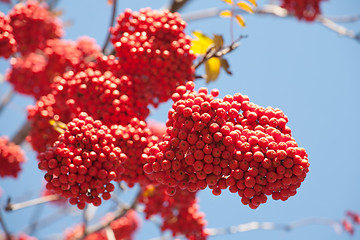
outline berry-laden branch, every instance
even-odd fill
[[[11,199],[9,198],[6,207],[5,205],[5,210],[8,211],[15,211],[24,208],[40,204],[46,203],[52,201],[58,200],[59,199],[59,195],[55,194],[53,195],[51,195],[45,196],[27,201],[19,203],[11,203]]]
[[[336,23],[337,17],[328,18],[319,14],[314,21],[321,23],[325,27],[332,31],[344,36],[351,38],[355,40],[360,41],[360,36],[353,31],[346,28]],[[254,13],[260,15],[269,15],[283,18],[290,17],[294,17],[287,10],[279,6],[275,5],[265,5],[254,10]],[[225,9],[212,8],[190,13],[183,15],[183,19],[187,22],[209,18],[218,16]],[[339,22],[358,21],[360,18],[358,15],[351,17],[347,16],[344,21],[340,20],[344,18],[338,17]],[[240,12],[243,14],[248,12],[238,9],[236,9],[235,12]]]
[[[114,0],[112,4],[113,5],[111,19],[109,28],[110,28],[114,25],[115,21],[116,12],[117,6],[117,0]],[[107,46],[108,46],[111,34],[111,31],[108,31],[108,33],[102,49],[102,52],[105,53]]]

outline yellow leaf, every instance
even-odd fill
[[[236,15],[235,17],[240,26],[245,27],[245,22],[242,16],[240,15]]]
[[[224,17],[231,17],[232,16],[232,12],[229,10],[224,10],[220,12],[219,16]]]
[[[208,83],[216,80],[220,72],[221,64],[221,59],[216,57],[213,57],[211,58],[205,62],[205,65],[206,81]]]
[[[250,13],[254,13],[254,12],[251,6],[247,3],[243,1],[241,1],[237,3],[237,6],[243,10]]]
[[[234,4],[233,3],[233,1],[231,0],[223,0],[224,2],[230,5]]]
[[[202,33],[198,31],[195,31],[191,33],[198,39],[192,39],[192,41],[191,50],[196,54],[205,54],[207,50],[214,42],[211,38]]]
[[[257,3],[256,0],[247,0],[255,7],[257,7]]]

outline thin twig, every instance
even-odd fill
[[[240,36],[239,40],[234,42],[230,45],[228,46],[217,50],[213,48],[209,48],[205,54],[202,58],[198,63],[194,65],[195,70],[209,59],[213,57],[219,57],[219,58],[229,53],[234,50],[240,45],[239,41],[241,39],[247,37],[245,36]]]
[[[50,215],[47,216],[37,221],[33,222],[22,230],[22,232],[25,232],[30,234],[33,230],[35,227],[39,229],[42,229],[50,225],[50,224],[54,224],[57,221],[66,216],[68,216],[67,213],[73,211],[67,206],[61,208]]]
[[[6,211],[15,211],[24,208],[41,204],[48,202],[57,200],[59,199],[59,195],[56,194],[45,196],[27,201],[19,203],[11,203],[11,199],[9,197],[8,202],[5,208]]]
[[[38,227],[38,223],[44,208],[44,205],[39,205],[34,209],[30,222],[31,226],[32,226],[30,230],[29,231],[29,235],[33,235],[36,231]]]
[[[105,40],[102,50],[102,51],[104,54],[109,43],[111,34],[110,29],[114,24],[115,20],[117,4],[117,0],[114,0],[113,3],[112,13],[111,17],[110,24],[106,40]]]
[[[29,121],[26,121],[16,134],[10,141],[18,145],[21,145],[24,140],[25,140],[29,133],[30,132],[31,126]]]
[[[7,227],[3,218],[1,208],[0,210],[0,225],[1,225],[4,232],[7,240],[11,240],[11,235]]]
[[[0,104],[0,115],[2,111],[7,105],[15,95],[15,91],[12,89],[10,89],[3,98]]]

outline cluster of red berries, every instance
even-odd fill
[[[10,24],[10,21],[9,17],[4,14],[5,13],[0,12],[0,57],[8,58],[13,54],[16,52],[17,47],[16,45],[16,41],[13,35],[13,30]]]
[[[142,121],[137,118],[131,118],[129,125],[115,125],[111,126],[111,132],[114,137],[116,141],[115,145],[121,148],[122,152],[128,156],[128,160],[121,165],[125,168],[124,173],[120,176],[120,180],[124,181],[132,188],[137,182],[141,185],[145,185],[150,183],[151,181],[148,176],[148,175],[143,172],[143,166],[146,162],[142,161],[148,159],[143,155],[149,154],[149,149],[156,144],[159,140],[158,136],[153,135],[151,131],[147,126],[146,122]]]
[[[35,51],[37,49],[43,49],[47,40],[52,39],[60,38],[63,33],[61,25],[51,14],[46,6],[34,1],[27,1],[26,3],[22,3],[16,4],[13,8],[9,13],[10,23],[13,29],[13,34],[17,43],[18,51],[24,55],[31,52]]]
[[[11,59],[11,70],[7,73],[6,78],[13,86],[15,90],[21,93],[31,95],[37,99],[51,92],[51,84],[56,76],[62,75],[65,72],[71,70],[79,71],[86,66],[88,62],[96,58],[100,53],[100,49],[90,38],[81,38],[76,42],[63,40],[61,39],[51,39],[46,42],[44,48],[35,52],[28,53],[27,55]]]
[[[183,235],[189,239],[206,239],[207,235],[205,229],[206,223],[203,212],[199,212],[199,207],[197,203],[196,193],[180,189],[173,194],[169,194],[167,187],[163,185],[149,185],[141,189],[142,193],[138,201],[146,206],[144,210],[146,220],[155,215],[160,215],[163,221],[161,228],[162,231],[170,230],[174,236],[179,235]]]
[[[172,97],[174,104],[168,113],[167,134],[161,142],[150,149],[151,155],[148,156],[148,163],[144,165],[144,171],[149,174],[153,174],[156,181],[168,186],[168,192],[173,192],[178,188],[193,192],[208,187],[213,189],[213,195],[219,195],[223,189],[229,188],[230,192],[239,194],[242,199],[242,203],[254,208],[267,201],[266,195],[272,195],[273,199],[285,200],[289,197],[296,194],[296,190],[305,178],[308,171],[309,164],[306,152],[303,148],[299,148],[292,136],[290,128],[286,126],[288,119],[280,109],[264,108],[250,102],[248,97],[240,94],[227,95],[222,99],[215,98],[219,94],[218,90],[212,90],[209,96],[207,88],[200,88],[197,93],[194,89],[194,82],[189,82],[184,86],[179,86]]]
[[[123,239],[129,240],[133,239],[133,235],[140,225],[140,221],[138,216],[135,210],[130,209],[125,215],[119,218],[112,221],[109,226],[113,233],[115,239]],[[72,240],[80,238],[86,240],[107,240],[108,238],[105,230],[103,230],[89,234],[83,238],[84,232],[84,225],[77,225],[74,229],[67,229],[65,239],[68,240]],[[104,221],[106,221],[110,218],[111,220],[113,217],[110,213],[104,217]]]
[[[144,119],[149,115],[149,110],[144,102],[144,99],[135,97],[135,90],[133,86],[133,82],[130,76],[124,75],[120,77],[116,77],[112,72],[108,71],[103,72],[92,68],[88,68],[75,74],[72,70],[68,72],[61,77],[56,78],[54,84],[57,91],[62,93],[67,96],[66,104],[73,113],[77,114],[84,111],[93,117],[102,121],[105,125],[110,126],[114,124],[128,124],[131,118],[136,117]]]
[[[167,101],[171,96],[177,86],[193,79],[194,71],[192,64],[195,57],[190,50],[190,37],[184,34],[184,29],[187,24],[183,21],[178,13],[172,13],[168,11],[157,11],[146,8],[134,13],[129,8],[117,17],[117,25],[111,29],[112,36],[111,40],[115,47],[116,54],[119,58],[119,62],[126,73],[134,76],[134,85],[136,88],[137,97],[144,96],[148,104],[152,104],[156,107],[159,103]]]
[[[0,137],[0,177],[12,177],[17,178],[18,174],[21,170],[21,164],[26,161],[26,160],[22,151],[20,147],[17,145],[11,142],[5,137]]]
[[[46,188],[66,198],[70,198],[69,203],[77,205],[79,209],[83,209],[86,203],[91,203],[95,206],[99,206],[101,202],[100,194],[105,201],[111,198],[110,194],[114,189],[114,185],[110,182],[113,180],[118,180],[119,176],[124,170],[120,164],[126,160],[126,155],[122,153],[120,148],[114,146],[115,140],[110,133],[110,129],[104,125],[99,120],[95,120],[83,112],[67,124],[67,130],[62,134],[59,137],[52,147],[39,155],[39,169],[47,171],[44,177],[47,182]]]
[[[286,9],[292,14],[296,16],[299,20],[303,19],[307,21],[313,21],[315,20],[317,16],[321,14],[320,5],[321,0],[282,0],[281,7],[285,8]]]

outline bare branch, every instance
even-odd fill
[[[326,18],[322,16],[318,16],[316,20],[322,24],[322,25],[331,30],[341,35],[349,37],[359,41],[359,36],[358,36],[352,31],[336,23],[328,18]]]
[[[308,225],[320,224],[325,225],[332,227],[336,234],[340,234],[342,231],[342,225],[338,221],[330,219],[316,218],[311,218],[307,219],[301,220],[291,223],[287,224],[278,224],[271,222],[251,222],[228,227],[224,228],[209,228],[205,231],[211,236],[215,236],[233,234],[250,231],[257,230],[273,230],[290,231],[294,229]],[[151,238],[150,240],[163,240],[172,239],[171,235],[170,236],[162,237]]]
[[[55,194],[51,195],[45,196],[27,201],[19,203],[11,203],[11,200],[9,199],[7,204],[5,208],[6,211],[15,211],[24,208],[36,205],[41,204],[48,202],[57,200],[59,199],[59,195]]]
[[[16,134],[10,141],[18,145],[21,145],[24,140],[25,140],[29,133],[30,132],[31,126],[29,121],[26,121]]]
[[[15,95],[15,91],[12,89],[10,89],[6,94],[4,98],[2,100],[0,104],[0,114],[2,111],[7,105]]]
[[[360,15],[343,17],[337,17],[328,18],[321,15],[316,18],[316,22],[318,22],[330,30],[335,32],[341,35],[360,41],[360,36],[352,31],[336,23],[336,21],[341,22],[349,22],[356,21],[360,20]],[[270,15],[283,18],[290,17],[295,17],[290,14],[287,10],[276,5],[265,5],[254,10],[254,13],[260,15]],[[188,22],[191,21],[209,18],[219,16],[220,12],[226,9],[211,8],[183,15],[183,19]],[[238,9],[234,12],[236,13],[238,12],[242,14],[246,14],[248,12]]]
[[[135,209],[137,206],[139,197],[140,197],[141,192],[139,189],[139,191],[135,197],[131,205],[126,207],[126,206],[121,208],[118,210],[114,212],[114,216],[112,218],[108,219],[105,221],[95,225],[87,227],[87,235],[100,231],[107,228],[109,225],[110,227],[111,222],[118,219],[122,217],[131,209]],[[83,238],[87,236],[85,234],[78,239],[85,239]]]

